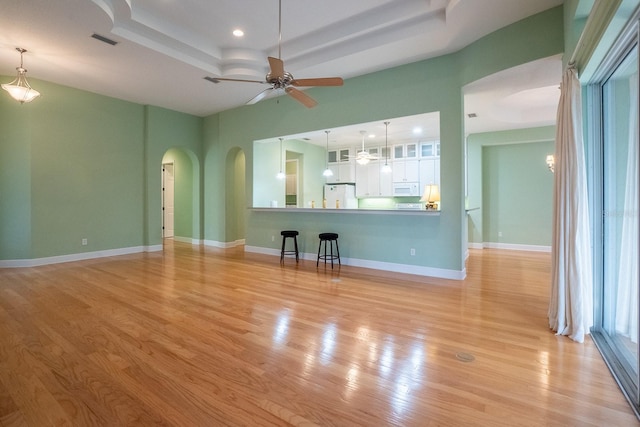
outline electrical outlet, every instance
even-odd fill
[[[503,235],[503,234],[500,230],[498,233],[498,237],[502,237]]]
[[[275,236],[273,234],[271,237],[272,242],[276,241],[275,240]]]
[[[415,256],[415,249],[413,248],[410,249],[410,254],[411,256]]]
[[[88,244],[88,240],[87,238],[83,238],[81,242],[82,245],[85,246]]]

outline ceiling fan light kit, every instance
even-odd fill
[[[270,71],[265,77],[265,81],[216,77],[204,77],[215,84],[223,81],[238,82],[245,82],[265,84],[272,86],[264,90],[246,103],[248,105],[255,104],[270,95],[283,92],[285,93],[308,108],[312,108],[317,105],[317,101],[302,91],[297,89],[297,87],[318,87],[343,86],[343,79],[339,77],[311,78],[303,79],[295,79],[291,73],[285,71],[284,67],[284,63],[281,57],[281,45],[282,33],[281,29],[282,17],[282,9],[281,0],[279,0],[279,29],[278,52],[278,58],[272,57],[268,57]]]
[[[369,153],[365,148],[365,144],[364,144],[366,132],[364,129],[360,133],[362,137],[362,143],[361,150],[356,153],[355,159],[358,164],[363,166],[368,164],[372,160],[377,160],[378,157]]]

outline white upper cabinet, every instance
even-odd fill
[[[326,177],[326,182],[331,183],[344,183],[348,182],[350,183],[355,182],[355,163],[351,158],[351,149],[347,148],[338,148],[340,149],[329,150],[328,155],[329,169],[333,172],[333,176]]]
[[[430,141],[428,142],[420,142],[420,157],[423,158],[440,157],[440,141]]]
[[[414,159],[418,157],[418,143],[408,143],[406,144],[397,144],[392,147],[392,155],[394,160],[408,159]]]

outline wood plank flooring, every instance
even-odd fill
[[[442,280],[350,267],[316,269],[315,261],[286,259],[283,266],[276,257],[231,250],[195,247],[167,240],[163,253],[139,254],[32,268],[0,269],[0,426],[287,426],[568,426],[637,426],[637,421],[590,338],[580,345],[549,331],[547,317],[550,254],[493,250],[471,251],[465,281]]]

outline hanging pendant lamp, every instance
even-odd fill
[[[19,47],[15,49],[20,53],[20,66],[16,68],[18,74],[15,80],[10,83],[1,85],[2,89],[6,90],[13,98],[21,103],[30,102],[41,94],[30,86],[26,78],[27,69],[23,68],[23,55],[27,50]]]
[[[329,168],[328,163],[328,158],[329,154],[328,153],[329,135],[330,131],[329,130],[325,130],[326,136],[326,168],[323,172],[323,176],[328,177],[334,176],[333,175],[333,171]]]
[[[385,173],[390,173],[392,170],[389,164],[388,163],[388,152],[389,154],[388,147],[388,125],[390,124],[389,120],[384,122],[385,126],[385,164],[382,168],[382,172]]]
[[[285,178],[286,176],[284,172],[283,171],[283,161],[282,148],[282,144],[283,138],[279,138],[280,142],[280,170],[276,176],[276,178],[281,180]]]

